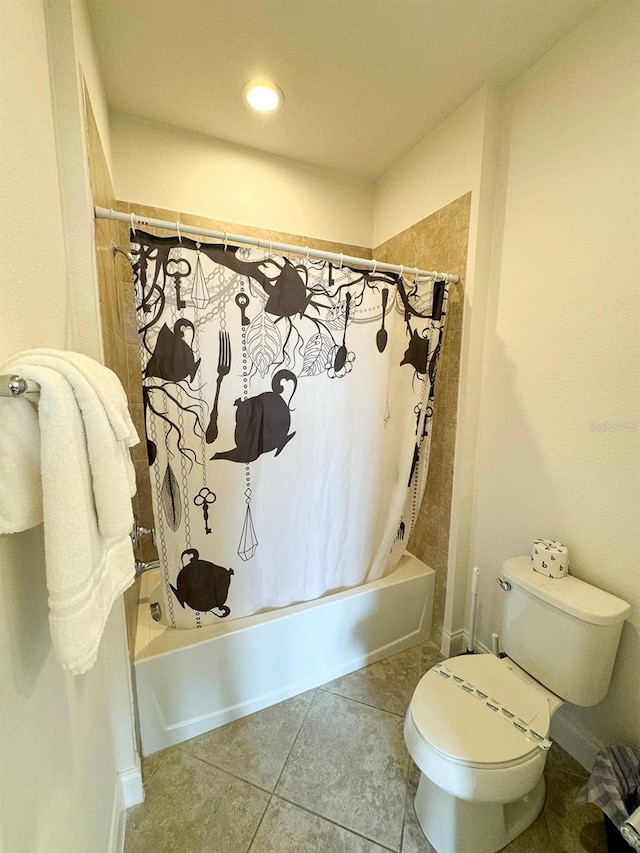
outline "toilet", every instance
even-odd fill
[[[438,663],[421,679],[413,695],[405,720],[404,733],[408,751],[421,772],[414,808],[423,831],[436,853],[493,853],[506,846],[538,817],[545,800],[544,768],[549,747],[549,733],[552,714],[566,701],[585,707],[595,705],[607,695],[623,623],[631,608],[627,603],[572,576],[555,579],[533,572],[529,555],[504,561],[500,583],[505,593],[501,641],[506,657],[484,654],[460,656]]]

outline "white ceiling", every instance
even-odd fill
[[[505,86],[597,7],[603,0],[178,0],[87,0],[110,107],[149,119],[369,179],[377,178],[487,81]],[[241,100],[242,86],[253,77],[269,77],[286,93],[283,109],[266,117],[249,112]]]

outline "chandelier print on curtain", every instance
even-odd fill
[[[143,399],[153,498],[166,615],[173,627],[197,627],[303,601],[379,578],[393,570],[409,538],[423,492],[429,451],[434,384],[446,310],[447,286],[442,280],[410,283],[394,274],[356,269],[327,262],[266,255],[260,250],[198,242],[181,237],[157,237],[137,230],[131,236],[143,376]]]

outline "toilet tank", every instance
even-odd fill
[[[503,563],[503,577],[510,582],[511,589],[505,592],[501,644],[507,655],[523,669],[562,699],[581,706],[591,706],[601,701],[607,694],[623,624],[631,606],[622,600],[570,575],[555,580],[534,572],[529,555],[510,559]]]

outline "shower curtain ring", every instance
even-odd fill
[[[307,247],[305,247],[306,253],[305,260],[306,258],[306,262],[308,265],[310,258],[310,249],[307,245]]]
[[[372,275],[375,275],[377,268],[377,261],[374,259],[372,263]]]
[[[228,245],[228,233],[226,230],[224,233],[224,250],[227,251]]]
[[[273,253],[272,248],[272,242],[273,241],[269,240],[268,247],[269,258],[271,258]]]
[[[136,218],[134,213],[132,212],[131,211],[130,218],[131,229],[135,237],[135,233],[136,235],[135,220]]]
[[[417,285],[418,281],[418,271],[419,271],[418,267],[415,268],[414,277],[414,285]]]
[[[182,236],[180,230],[180,225],[179,221],[176,221],[176,228],[177,234],[180,244],[182,244]]]
[[[399,276],[401,280],[403,278],[404,268],[403,264],[402,266],[401,264],[400,269]]]
[[[340,257],[339,270],[342,270],[343,266],[343,264],[344,254],[341,253]]]

